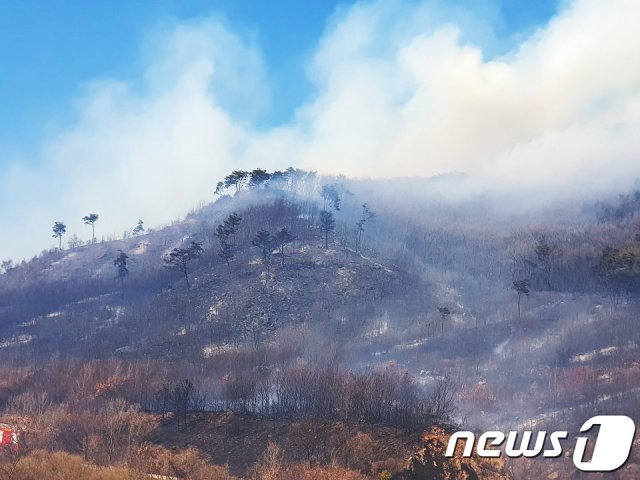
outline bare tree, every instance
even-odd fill
[[[518,321],[521,321],[521,300],[523,296],[529,296],[530,292],[527,280],[516,280],[513,283],[512,289],[516,291],[517,295],[517,303],[518,317]]]
[[[339,211],[341,206],[341,199],[338,190],[337,186],[334,184],[327,185],[323,185],[321,191],[321,195],[323,199],[323,210],[327,210],[328,207],[331,207],[337,211]]]
[[[541,237],[536,241],[535,251],[538,268],[542,276],[542,280],[546,289],[551,291],[551,281],[552,259],[553,248],[546,239],[545,237]]]
[[[446,321],[449,317],[451,313],[448,307],[438,307],[438,310],[440,314],[441,318],[441,332],[444,333],[444,325]]]
[[[155,392],[153,399],[153,404],[156,410],[159,410],[161,414],[161,421],[163,425],[165,422],[166,414],[169,412],[171,404],[172,392],[169,385],[165,383],[159,390]]]
[[[256,247],[260,248],[262,256],[262,260],[268,274],[270,265],[272,251],[274,247],[274,239],[268,231],[262,230],[257,233],[255,237],[252,241],[252,245]]]
[[[295,240],[295,236],[294,236],[285,228],[283,228],[277,232],[275,236],[275,245],[278,249],[281,257],[282,264],[284,267],[286,254],[285,252],[286,246],[294,240]]]
[[[375,215],[370,209],[365,202],[362,206],[362,210],[360,219],[356,223],[356,235],[355,250],[357,254],[363,239],[365,229],[365,225],[367,222],[375,217]]]
[[[193,384],[190,380],[186,379],[181,382],[176,384],[173,390],[173,399],[174,411],[179,425],[181,418],[185,426],[187,423],[187,417],[193,402],[195,393]]]
[[[440,379],[439,379],[429,399],[429,403],[430,413],[436,418],[442,421],[448,419],[455,411],[455,407],[453,402],[453,398],[455,393],[453,382],[450,376],[447,375]]]

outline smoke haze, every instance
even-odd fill
[[[385,1],[361,3],[336,11],[308,61],[308,76],[315,93],[282,125],[260,127],[259,116],[270,108],[270,73],[255,39],[245,37],[216,17],[155,27],[139,50],[144,73],[132,82],[107,77],[88,82],[73,106],[75,117],[73,124],[53,129],[41,142],[37,160],[27,166],[16,157],[13,166],[0,173],[0,203],[2,209],[0,249],[3,257],[24,257],[52,244],[49,229],[55,220],[67,222],[69,234],[89,235],[80,218],[90,212],[99,212],[98,235],[119,234],[142,218],[149,226],[165,223],[212,197],[216,181],[233,168],[281,169],[291,165],[325,173],[361,177],[429,176],[464,171],[466,179],[454,193],[459,197],[488,193],[515,194],[561,200],[577,195],[591,197],[629,188],[640,173],[640,61],[640,3],[633,0],[578,0],[567,3],[546,25],[497,54],[491,24],[481,24],[460,8],[454,11],[436,3],[412,4]]]

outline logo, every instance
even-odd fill
[[[636,427],[634,421],[626,416],[602,415],[593,417],[585,422],[580,429],[580,433],[586,433],[599,425],[599,429],[590,460],[586,460],[586,452],[589,439],[581,436],[577,437],[573,455],[573,463],[579,470],[587,472],[608,472],[616,470],[625,464],[629,457],[634,439]],[[489,431],[480,435],[476,445],[476,435],[469,431],[460,431],[453,434],[450,438],[445,455],[447,457],[453,457],[459,440],[464,440],[463,457],[471,457],[475,445],[477,456],[485,458],[496,458],[501,456],[503,450],[497,449],[506,442],[503,453],[510,458],[526,457],[531,458],[539,456],[554,458],[561,456],[563,452],[562,440],[568,439],[568,431],[556,431],[548,434],[544,431],[538,432],[532,446],[533,431],[518,432],[512,431],[507,434],[499,431]]]

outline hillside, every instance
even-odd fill
[[[365,432],[380,444],[368,463],[394,459],[390,472],[401,478],[412,478],[405,462],[421,446],[420,436],[438,425],[463,424],[475,429],[575,429],[594,412],[637,414],[640,383],[640,336],[635,320],[640,310],[640,249],[637,238],[637,215],[602,217],[604,207],[530,212],[523,216],[504,212],[488,200],[470,204],[441,202],[426,181],[420,194],[393,201],[389,188],[369,182],[298,173],[300,182],[237,188],[170,225],[123,238],[49,250],[0,274],[0,403],[5,416],[24,415],[31,422],[50,414],[76,432],[72,440],[41,441],[37,448],[64,450],[101,466],[130,463],[132,451],[146,444],[197,450],[211,463],[228,465],[234,475],[243,475],[259,460],[269,440],[286,452],[286,462],[309,463],[313,451],[293,431],[311,427],[315,444],[330,445],[337,431]],[[106,423],[112,411],[168,416],[173,422],[140,434],[128,449],[108,458],[88,452],[86,442],[104,442],[104,431],[86,427],[102,414]],[[428,441],[411,468],[417,472],[435,451]],[[572,469],[562,458],[557,463],[534,466],[547,474]],[[380,472],[343,461],[340,465],[370,478]],[[446,460],[439,472],[445,479],[464,466]],[[219,426],[226,414],[239,419],[240,426]],[[507,465],[512,473],[524,468],[521,460]],[[124,253],[126,275],[116,265]],[[240,442],[238,430],[254,436]],[[328,464],[332,454],[325,451],[321,464]],[[492,478],[470,465],[480,478]],[[239,459],[241,448],[253,453]]]
[[[296,216],[296,206],[273,203],[239,211],[247,223],[254,218],[269,218],[268,223],[248,226],[236,235],[250,237],[252,232],[272,224],[288,226],[296,238],[287,248],[284,263],[280,257],[272,259],[267,270],[256,248],[239,246],[232,265],[228,266],[216,256],[211,232],[229,209],[215,209],[204,219],[188,219],[160,231],[126,240],[97,244],[49,254],[3,275],[3,332],[6,349],[15,345],[35,356],[45,357],[68,350],[72,344],[74,355],[142,357],[166,358],[175,355],[194,357],[210,355],[221,345],[249,340],[255,343],[286,327],[298,325],[313,327],[320,322],[343,332],[363,331],[372,320],[391,315],[405,316],[426,310],[432,302],[426,282],[418,276],[384,260],[332,246],[326,249],[315,239],[314,224]],[[163,268],[162,257],[188,240],[199,239],[205,243],[205,254],[189,268],[189,291],[180,275]],[[122,287],[115,282],[113,261],[119,251],[127,251],[131,273]]]

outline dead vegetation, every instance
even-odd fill
[[[185,220],[143,236],[46,252],[28,262],[10,265],[0,277],[0,405],[2,419],[25,425],[30,450],[64,451],[98,467],[120,466],[185,478],[220,475],[330,478],[351,475],[373,478],[397,474],[419,441],[411,427],[427,428],[449,419],[479,428],[574,429],[595,411],[637,414],[640,352],[637,214],[597,217],[587,208],[570,221],[542,216],[534,220],[505,218],[485,205],[444,206],[399,204],[380,191],[369,201],[367,188],[335,179],[330,197],[341,196],[340,210],[332,209],[335,225],[323,230],[319,215],[335,202],[319,196],[322,186],[314,175],[307,187],[282,191],[261,187],[229,197],[191,213]],[[179,273],[162,267],[162,257],[195,244],[203,246]],[[120,251],[127,252],[129,275],[115,282],[114,258]],[[363,200],[377,214],[362,224]],[[286,243],[271,243],[285,229]]]

